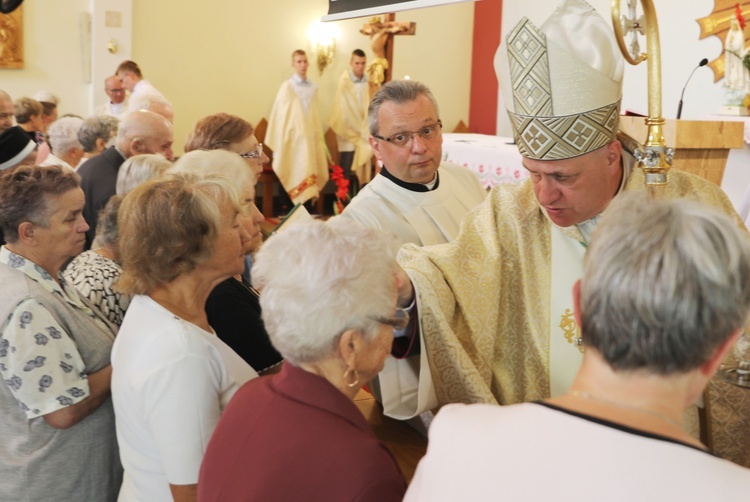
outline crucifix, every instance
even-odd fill
[[[382,84],[391,80],[393,59],[393,35],[414,35],[416,31],[416,22],[395,22],[395,14],[390,13],[385,15],[385,22],[379,16],[371,19],[359,32],[370,37],[371,41],[371,48],[375,57],[366,67],[371,96],[379,89]]]

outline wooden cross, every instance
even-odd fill
[[[385,14],[385,21],[381,21],[380,17],[374,17],[359,31],[365,35],[370,36],[372,49],[375,59],[368,64],[367,69],[368,80],[370,84],[371,95],[384,83],[390,81],[393,71],[393,35],[414,35],[416,31],[416,22],[396,22],[394,13]]]

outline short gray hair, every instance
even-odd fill
[[[286,359],[295,364],[316,361],[333,354],[340,334],[347,329],[360,330],[370,341],[375,337],[378,324],[374,319],[392,317],[396,305],[395,258],[397,246],[393,237],[379,230],[365,227],[349,219],[335,218],[326,222],[314,221],[296,224],[269,239],[258,252],[251,273],[254,285],[261,290],[260,300],[263,320],[273,345]]]
[[[437,102],[433,94],[427,86],[419,82],[411,80],[399,80],[389,82],[383,86],[375,93],[370,102],[368,109],[368,123],[370,134],[374,135],[379,134],[378,112],[383,103],[388,102],[393,102],[399,104],[410,102],[415,100],[420,96],[426,96],[432,103],[439,118],[439,110]]]
[[[78,139],[82,146],[85,152],[89,153],[93,152],[96,147],[96,139],[102,139],[106,145],[116,136],[118,129],[119,119],[115,117],[107,115],[88,117],[83,123],[78,132]]]
[[[124,195],[140,184],[151,179],[156,178],[172,166],[172,162],[160,155],[154,154],[143,154],[133,156],[127,159],[122,165],[118,171],[116,183],[116,195]]]
[[[581,291],[582,334],[584,343],[599,352],[615,371],[643,370],[662,375],[691,371],[707,361],[718,346],[747,321],[750,310],[750,241],[728,217],[711,207],[685,200],[651,200],[643,193],[621,195],[615,198],[598,225],[585,260]]]
[[[49,142],[52,152],[56,155],[63,155],[73,148],[83,148],[78,139],[78,133],[84,121],[80,118],[76,117],[64,117],[57,120],[49,126],[47,133]]]
[[[94,249],[101,248],[117,248],[118,228],[117,216],[123,197],[119,195],[116,195],[111,197],[105,206],[99,213],[96,229],[96,235],[92,247]]]

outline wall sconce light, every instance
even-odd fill
[[[325,68],[332,63],[336,53],[336,31],[332,24],[318,22],[311,26],[309,32],[309,37],[315,53],[315,57],[319,74],[322,74]]]

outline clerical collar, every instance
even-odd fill
[[[439,173],[436,171],[434,180],[428,183],[424,184],[406,182],[395,177],[383,166],[381,169],[380,174],[397,185],[405,189],[415,192],[428,192],[437,189],[439,185]]]

